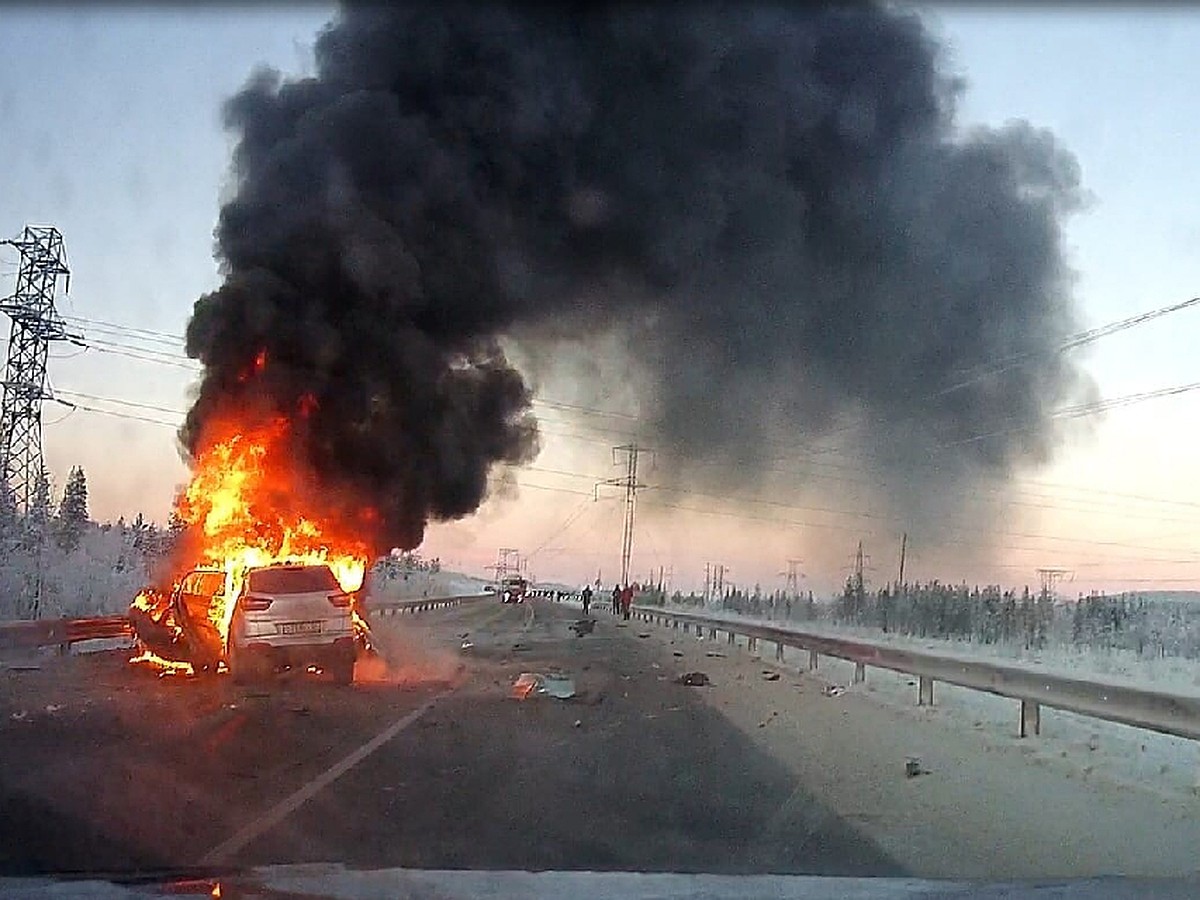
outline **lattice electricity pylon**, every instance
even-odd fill
[[[69,276],[61,233],[53,226],[26,226],[20,238],[0,242],[15,247],[21,255],[15,293],[0,301],[0,311],[13,319],[0,410],[0,472],[18,512],[29,514],[45,474],[42,447],[41,403],[49,398],[46,389],[46,370],[49,342],[67,338],[66,328],[54,305],[59,279],[66,279],[65,290],[69,290]]]

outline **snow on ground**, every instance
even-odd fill
[[[796,774],[797,794],[780,798],[780,821],[812,820],[813,833],[820,833],[819,811],[804,802],[808,792],[869,836],[916,876],[946,878],[1054,878],[1118,874],[1162,876],[1197,871],[1196,850],[1200,843],[1193,775],[1200,760],[1197,744],[1044,709],[1041,737],[1017,738],[1018,702],[938,683],[933,707],[918,707],[915,678],[869,668],[865,684],[851,685],[853,665],[822,656],[817,672],[806,673],[807,653],[787,652],[782,667],[774,662],[774,645],[760,643],[758,652],[701,637],[636,621],[616,625],[667,647],[661,678],[672,678],[684,671],[704,671],[712,687],[692,689]],[[925,774],[908,779],[904,767],[909,756],[918,757]],[[825,690],[834,684],[846,691],[830,697]],[[611,617],[600,612],[601,629]]]
[[[51,540],[45,543],[39,560],[36,556],[11,553],[0,562],[0,620],[33,618],[33,599],[39,577],[41,598],[38,613],[41,618],[78,617],[123,613],[139,590],[148,583],[149,577],[145,553],[135,544],[136,535],[129,530],[111,526],[91,526],[82,535],[79,546],[68,552]]]
[[[404,600],[472,595],[482,593],[487,580],[459,573],[440,571],[413,570],[392,572],[380,577],[371,577],[368,586],[368,597],[378,600]]]
[[[1129,786],[1171,798],[1193,798],[1200,790],[1200,742],[1061,711],[1042,706],[1040,736],[1026,740],[1023,751],[1035,764],[1051,760],[1066,766],[1071,778],[1104,778],[1114,784]],[[923,639],[856,627],[841,627],[822,622],[773,622],[705,609],[712,618],[759,622],[834,637],[852,637],[969,660],[986,659],[1024,665],[1039,671],[1200,697],[1200,664],[1177,658],[1141,658],[1118,650],[1110,653],[1082,652],[1060,647],[1034,652],[1018,647]],[[1009,738],[1017,734],[1019,701],[938,682],[935,689],[935,714],[960,723],[961,727]],[[917,706],[916,677],[883,669],[869,668],[866,685],[852,685],[854,663],[822,656],[819,663],[821,676],[854,692],[864,692],[913,718],[930,715]],[[808,652],[785,647],[785,664],[796,669],[807,668]]]

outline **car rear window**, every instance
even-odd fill
[[[253,592],[275,594],[292,594],[331,591],[338,591],[340,588],[331,570],[325,566],[308,566],[292,568],[274,568],[252,571],[248,577],[248,589]]]

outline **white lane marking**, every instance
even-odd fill
[[[330,784],[361,762],[403,730],[416,722],[440,700],[450,694],[448,690],[432,698],[417,709],[394,722],[369,741],[333,765],[323,773],[245,826],[225,841],[213,848],[200,859],[199,866],[223,865],[235,854],[263,833],[276,825]]]

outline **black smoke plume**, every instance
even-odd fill
[[[248,389],[243,374],[265,348],[268,371],[253,383],[259,401],[289,411],[311,393],[317,405],[295,448],[328,491],[372,498],[380,506],[386,542],[406,547],[420,543],[426,521],[464,516],[482,502],[492,464],[528,462],[538,450],[530,391],[501,348],[509,339],[539,366],[562,340],[616,335],[625,343],[645,434],[681,477],[706,478],[725,459],[749,480],[778,445],[831,435],[850,417],[902,497],[934,454],[950,478],[1003,477],[1021,463],[1048,458],[1058,439],[1051,411],[1090,386],[1057,347],[1075,327],[1059,225],[1080,201],[1077,166],[1047,133],[1023,124],[959,133],[953,116],[958,83],[943,75],[939,47],[916,16],[875,5],[803,6],[470,2],[344,8],[316,40],[316,77],[291,79],[262,70],[226,105],[226,125],[236,133],[236,194],[222,209],[215,237],[225,283],[197,302],[187,335],[187,351],[206,367],[181,439],[194,452],[208,417]],[[994,366],[1019,354],[1020,366]]]

